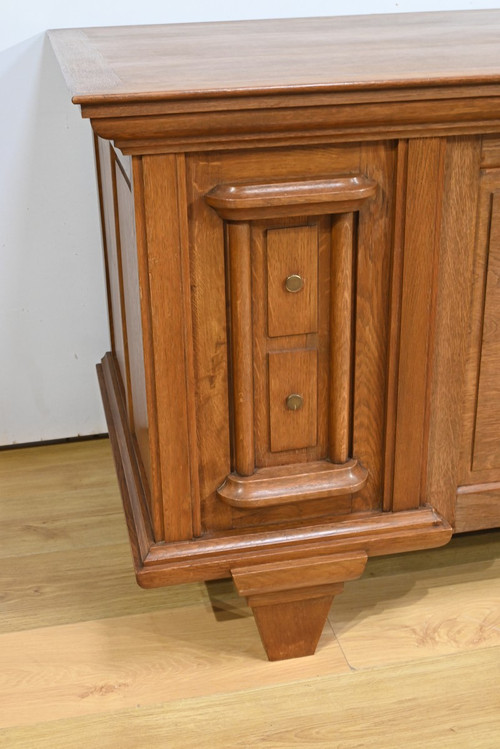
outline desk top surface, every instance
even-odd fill
[[[208,23],[53,30],[49,35],[75,103],[129,102],[211,97],[380,89],[409,86],[447,86],[500,83],[500,10],[445,12]]]

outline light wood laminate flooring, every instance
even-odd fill
[[[499,749],[500,741],[500,530],[461,536],[442,549],[369,560],[364,577],[345,586],[345,592],[335,599],[315,657],[267,663],[251,613],[228,580],[145,591],[136,586],[124,519],[108,440],[91,441],[0,451],[0,747],[7,749],[163,749],[327,747],[331,749],[380,748]]]

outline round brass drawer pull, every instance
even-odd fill
[[[294,393],[289,395],[286,400],[286,406],[288,410],[296,411],[302,408],[303,404],[303,396]]]
[[[299,292],[303,288],[304,284],[304,280],[300,275],[296,274],[292,274],[287,277],[285,281],[285,287],[288,292],[293,293]]]

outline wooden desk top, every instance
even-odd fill
[[[446,12],[319,18],[55,30],[48,33],[76,104],[86,105],[113,102],[158,101],[236,96],[243,94],[318,93],[412,87],[489,85],[500,83],[500,10]]]

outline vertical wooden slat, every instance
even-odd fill
[[[388,366],[387,381],[387,397],[384,466],[383,507],[384,511],[390,511],[392,506],[394,471],[394,453],[395,449],[398,385],[398,373],[401,315],[403,261],[407,175],[408,141],[400,140],[397,146],[394,233],[391,275]]]
[[[149,426],[149,446],[151,471],[149,493],[151,519],[155,540],[159,541],[164,538],[163,519],[161,473],[158,433],[158,420],[156,404],[156,389],[154,373],[154,353],[153,348],[148,254],[146,230],[146,222],[144,200],[144,187],[142,158],[134,157],[132,162],[133,176],[138,273],[139,284],[145,375],[145,382],[148,420]]]
[[[421,503],[422,478],[426,462],[425,440],[427,427],[429,356],[435,313],[434,306],[436,271],[439,252],[439,238],[443,189],[443,175],[446,140],[435,138],[410,140],[408,152],[408,171],[401,320],[396,435],[395,446],[393,510],[416,509]]]
[[[452,524],[454,520],[456,490],[459,483],[460,448],[464,429],[464,412],[467,357],[472,316],[472,290],[474,279],[475,236],[478,207],[478,184],[481,144],[479,138],[449,138],[446,153],[444,180],[444,203],[440,253],[436,316],[436,328],[430,398],[430,427],[429,444],[433,446],[428,458],[428,467],[424,492],[426,500]]]
[[[252,312],[250,226],[246,223],[228,223],[227,228],[227,237],[229,252],[230,298],[231,320],[231,341],[234,418],[234,438],[235,470],[241,475],[248,476],[254,472],[255,462],[253,402]]]
[[[330,364],[331,378],[329,425],[330,459],[335,463],[344,463],[349,459],[351,410],[352,342],[353,265],[354,213],[347,213],[334,218],[332,227],[331,274],[331,358]]]
[[[130,360],[128,344],[128,333],[126,307],[124,283],[124,275],[120,228],[119,199],[118,193],[116,157],[111,144],[107,142],[109,149],[111,169],[111,180],[113,195],[113,208],[114,232],[116,248],[119,305],[116,305],[120,311],[121,321],[121,340],[114,340],[117,347],[115,351],[123,380],[129,419],[129,423],[133,424],[133,403],[130,370]]]
[[[108,150],[105,141],[94,134],[94,149],[99,200],[101,226],[107,295],[108,316],[110,337],[111,350],[114,351],[115,347],[115,337],[112,300],[112,295],[113,291],[111,273],[112,258],[110,257],[112,253],[110,245],[114,242],[114,236],[110,236],[109,223],[110,202],[113,198],[110,183],[110,167]]]
[[[183,249],[181,245],[177,196],[177,179],[176,156],[143,157],[143,175],[146,235],[148,260],[153,350],[159,451],[160,457],[164,528],[165,541],[185,540],[193,537],[190,440],[187,390],[189,386],[186,363],[186,346],[192,345],[187,339],[183,295]]]
[[[368,479],[363,491],[353,497],[353,511],[365,511],[381,505],[383,489],[387,374],[387,353],[389,334],[390,265],[394,226],[394,180],[397,152],[395,142],[382,143],[364,144],[359,147],[359,169],[362,174],[378,184],[376,195],[361,207],[358,215],[355,266],[355,330],[352,409],[352,453],[368,470]]]
[[[112,333],[112,350],[117,360],[127,403],[130,403],[130,390],[128,386],[127,367],[127,342],[126,325],[123,292],[123,277],[118,218],[118,205],[116,192],[115,157],[109,142],[98,137],[96,144],[96,156],[99,166],[99,182],[102,202],[101,207],[103,226],[102,225],[106,261],[109,280],[109,292],[108,305],[110,317],[110,326]]]
[[[135,412],[139,400],[139,393],[142,389],[144,377],[144,367],[142,355],[142,334],[140,322],[140,315],[135,230],[133,202],[130,188],[115,157],[113,155],[117,227],[117,242],[119,250],[121,274],[120,281],[122,297],[123,327],[126,358],[125,365],[126,369],[129,421],[131,431],[134,432],[136,423]],[[139,380],[139,388],[135,387]]]
[[[191,491],[193,524],[193,535],[200,536],[202,532],[201,517],[200,483],[198,478],[199,462],[199,457],[197,437],[195,392],[196,388],[193,345],[191,345],[193,338],[191,283],[189,249],[189,232],[187,212],[186,158],[184,154],[178,154],[176,158],[177,178],[177,189],[179,224],[179,239],[182,250],[181,254],[182,268],[181,266],[184,305],[183,312],[184,316],[186,345],[185,347],[187,386],[187,401],[190,454]]]

